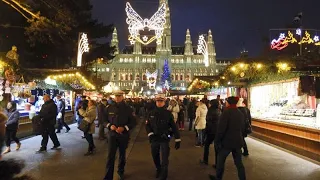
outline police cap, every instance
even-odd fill
[[[117,90],[113,92],[113,95],[118,96],[124,95],[125,93],[124,92],[120,90]]]
[[[166,99],[165,94],[157,94],[155,97],[156,100],[165,100]]]

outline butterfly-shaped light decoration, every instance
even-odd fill
[[[130,35],[129,38],[130,44],[134,44],[136,40],[145,45],[149,44],[155,40],[156,38],[157,40],[157,44],[161,44],[162,37],[165,23],[166,23],[165,14],[166,16],[166,5],[167,4],[163,3],[155,14],[149,19],[145,18],[146,19],[142,19],[140,15],[133,9],[129,2],[128,3],[127,1],[125,10],[127,15],[126,23],[129,25],[128,27]],[[145,30],[143,29],[148,28],[149,32],[151,30],[155,30],[155,35],[146,42],[140,39],[139,34],[140,36],[139,31],[141,30]]]
[[[149,88],[149,89],[153,89],[155,90],[156,83],[158,72],[158,70],[157,70],[151,74],[147,69],[146,71],[147,81]]]
[[[204,37],[204,35],[200,35],[199,37],[197,49],[197,53],[201,53],[204,57],[204,63],[207,68],[209,65],[209,60],[208,47]]]

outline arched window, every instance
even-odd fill
[[[130,73],[129,80],[133,80],[133,75],[131,74]]]
[[[172,79],[174,82],[175,78],[174,80],[174,75],[172,73],[171,77],[171,81]]]
[[[183,81],[183,74],[180,74],[180,80]]]
[[[175,79],[178,80],[179,80],[179,74],[177,72],[175,75]]]
[[[139,81],[140,79],[140,75],[138,73],[136,76],[136,80]]]
[[[143,80],[146,81],[147,79],[147,78],[146,74],[143,74]]]

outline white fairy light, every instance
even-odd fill
[[[314,39],[312,39],[316,42],[320,41],[319,40],[319,36],[314,36]]]
[[[209,59],[208,48],[207,44],[203,35],[200,35],[199,37],[197,49],[197,53],[201,53],[204,57],[204,63],[207,68],[209,65]]]
[[[166,23],[165,14],[166,16],[166,5],[167,4],[163,3],[155,14],[149,19],[145,18],[146,19],[142,19],[140,15],[133,9],[129,2],[127,2],[126,5],[125,12],[126,10],[127,17],[126,21],[129,26],[128,27],[128,28],[130,35],[129,39],[131,44],[133,42],[130,38],[130,37],[134,40],[142,41],[141,40],[139,36],[139,31],[148,28],[149,31],[154,29],[155,33],[155,38],[157,39],[157,43],[161,42],[162,37],[165,23]],[[149,42],[150,43],[153,41]]]
[[[302,30],[300,29],[296,29],[296,34],[300,36],[301,36],[302,32]]]
[[[81,33],[79,42],[78,43],[78,50],[77,61],[77,65],[79,68],[82,64],[82,56],[84,52],[89,52],[89,47],[88,38],[86,33]]]

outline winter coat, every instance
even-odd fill
[[[0,152],[2,149],[1,149],[3,146],[4,139],[5,135],[5,122],[7,121],[7,117],[4,113],[0,112]]]
[[[218,124],[220,117],[221,113],[220,110],[212,107],[211,106],[208,110],[207,116],[206,119],[206,133],[209,134],[215,135],[217,131],[218,125]]]
[[[15,111],[9,112],[7,113],[8,119],[6,123],[6,129],[12,130],[16,131],[17,130],[19,125],[19,121],[20,115],[18,110],[13,110]]]
[[[45,129],[56,124],[56,117],[58,113],[57,111],[57,107],[53,100],[51,98],[50,100],[46,102],[43,104],[39,113],[40,117],[43,119],[42,122],[43,128],[45,128]]]
[[[99,125],[103,125],[105,121],[104,119],[107,118],[107,106],[102,103],[101,102],[98,106],[98,119]]]
[[[195,102],[193,101],[191,101],[188,106],[188,116],[190,119],[194,119],[195,118],[196,108],[197,108]]]
[[[244,143],[243,139],[243,135],[245,128],[245,123],[244,116],[241,111],[237,108],[233,108],[227,108],[221,115],[215,139],[215,144],[217,144],[217,146],[222,146],[223,148],[230,149],[237,149],[243,147]]]
[[[59,101],[58,99],[56,106],[57,104],[58,113],[66,114],[65,113],[65,104],[64,100],[60,99]]]
[[[87,110],[81,109],[83,108],[79,109],[79,114],[85,118],[82,119],[88,122],[91,123],[90,126],[88,133],[90,134],[94,134],[95,132],[95,124],[94,122],[96,118],[97,114],[96,107],[94,106],[89,107],[91,108],[87,108]]]
[[[176,105],[173,107],[172,105],[168,105],[170,106],[166,109],[169,110],[171,112],[174,118],[174,121],[177,122],[178,116],[179,111],[180,111],[178,103],[176,101]]]
[[[249,127],[249,123],[251,126],[251,115],[250,110],[246,107],[238,107],[238,108],[243,114],[245,118],[245,127],[246,129],[248,125]],[[247,135],[247,132],[244,132],[244,137],[247,137],[248,133]]]
[[[195,127],[195,129],[205,129],[206,127],[206,118],[208,110],[206,105],[202,103],[202,104],[199,105],[196,111]]]

